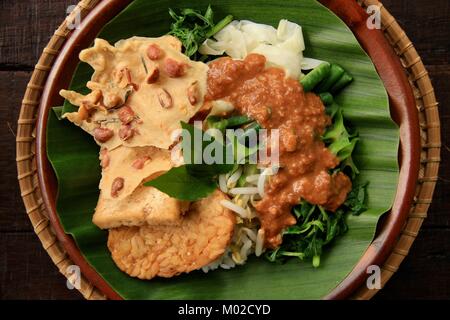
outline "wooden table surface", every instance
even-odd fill
[[[82,299],[81,295],[75,290],[67,290],[64,278],[53,264],[34,233],[23,206],[17,181],[15,154],[15,139],[16,125],[22,97],[34,66],[42,50],[57,27],[65,17],[67,7],[77,1],[59,0],[30,0],[26,1],[0,0],[0,168],[1,172],[0,189],[0,299]],[[442,125],[442,161],[439,180],[429,214],[417,239],[400,269],[381,292],[377,294],[376,299],[450,299],[450,137],[450,53],[450,0],[444,0],[384,0],[384,5],[399,22],[415,45],[431,76],[440,106],[440,114]]]

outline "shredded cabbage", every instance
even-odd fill
[[[301,26],[284,19],[280,21],[277,29],[269,25],[261,24],[246,20],[234,21],[229,24],[214,36],[215,40],[211,39],[206,39],[199,49],[199,53],[207,55],[223,55],[224,53],[234,59],[243,59],[250,53],[258,53],[264,55],[267,60],[267,66],[276,66],[285,69],[287,75],[294,78],[298,78],[301,74],[301,70],[303,67],[307,70],[318,62],[313,59],[303,58],[303,52],[305,48]]]

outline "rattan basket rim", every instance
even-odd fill
[[[382,27],[385,36],[399,57],[407,74],[416,99],[416,103],[419,113],[421,140],[421,165],[414,200],[407,221],[391,253],[381,267],[381,289],[398,269],[401,263],[408,253],[426,217],[438,177],[441,140],[438,106],[430,79],[422,61],[412,43],[395,19],[379,1],[374,0],[357,1],[364,7],[371,5],[376,5],[380,8]],[[55,235],[48,217],[39,186],[36,167],[35,152],[35,135],[36,115],[39,107],[40,99],[47,77],[58,54],[71,32],[70,27],[74,21],[76,12],[80,12],[82,19],[98,4],[100,0],[81,0],[75,9],[57,29],[40,57],[29,82],[22,103],[18,123],[16,142],[16,157],[19,183],[24,204],[34,230],[53,262],[64,276],[69,279],[72,274],[69,267],[73,264]],[[103,293],[90,283],[82,274],[79,291],[87,299],[105,299]],[[352,299],[371,299],[380,289],[369,289],[363,285],[353,294]]]

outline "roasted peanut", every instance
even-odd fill
[[[161,106],[162,107],[168,109],[166,108],[171,108],[173,105],[173,100],[171,96],[168,91],[164,89],[160,89],[158,95],[158,99]]]
[[[132,110],[130,106],[126,105],[119,109],[118,115],[119,119],[122,123],[123,124],[127,124],[131,123],[134,119],[135,115],[134,111]]]
[[[199,98],[199,90],[197,81],[193,83],[188,87],[187,92],[188,99],[191,105],[193,105],[193,106],[198,102]]]
[[[180,77],[184,75],[184,64],[170,58],[168,58],[164,60],[164,69],[166,73],[167,73],[169,77],[174,78]]]
[[[122,125],[120,129],[119,130],[119,138],[124,141],[131,139],[134,135],[134,131],[131,126],[132,125],[126,124],[128,125]]]
[[[158,67],[155,67],[150,73],[147,77],[146,81],[149,85],[150,84],[157,82],[159,78],[160,72]]]
[[[109,154],[107,149],[102,149],[101,152],[101,161],[100,163],[102,168],[107,168],[109,166],[110,160]]]
[[[108,96],[108,99],[105,99],[104,102],[105,106],[107,109],[114,108],[121,105],[123,103],[123,99],[119,96],[115,94],[112,94]]]
[[[123,178],[122,177],[118,177],[116,178],[115,178],[112,184],[111,189],[111,196],[113,197],[117,197],[119,193],[124,187],[124,182],[125,182]]]
[[[99,127],[97,128],[95,128],[93,132],[94,133],[94,137],[98,142],[103,143],[107,142],[109,140],[113,137],[114,133],[111,129]]]
[[[149,160],[149,157],[142,157],[137,159],[132,163],[132,167],[138,170],[139,170],[143,169],[144,165],[147,160]]]
[[[132,79],[131,71],[127,68],[124,68],[119,71],[125,76],[126,81],[126,85],[131,85],[135,92],[139,90],[139,85],[133,82]],[[123,84],[123,81],[121,81],[121,84]]]
[[[162,57],[164,53],[162,49],[156,44],[150,44],[148,48],[147,49],[147,55],[150,60],[158,60]]]

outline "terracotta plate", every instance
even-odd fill
[[[341,299],[349,297],[365,280],[367,267],[372,264],[381,265],[391,250],[405,221],[411,205],[419,169],[419,154],[420,146],[418,116],[412,91],[398,57],[386,40],[381,30],[369,30],[366,26],[367,14],[355,1],[343,0],[321,0],[324,4],[344,20],[354,33],[361,44],[373,61],[389,95],[392,116],[400,128],[400,147],[399,154],[400,170],[399,183],[396,196],[390,214],[385,215],[378,227],[376,237],[361,259],[350,274],[325,298],[330,299]],[[58,94],[59,90],[68,86],[78,61],[78,54],[84,48],[88,47],[103,26],[129,4],[132,0],[112,0],[100,2],[82,22],[81,26],[69,36],[50,73],[41,100],[37,125],[36,140],[38,171],[40,185],[44,201],[49,213],[51,222],[57,237],[74,263],[79,266],[84,276],[110,299],[120,299],[119,295],[105,282],[85,260],[71,237],[64,232],[56,212],[57,181],[46,155],[46,129],[48,114],[52,106],[61,105],[62,99]]]

